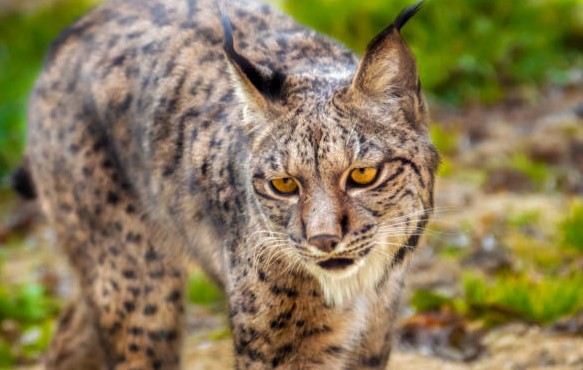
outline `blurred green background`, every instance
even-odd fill
[[[404,29],[403,34],[417,57],[423,86],[437,114],[430,134],[444,157],[440,175],[442,184],[453,184],[454,192],[470,194],[477,204],[495,204],[502,199],[512,205],[535,203],[531,208],[509,212],[505,209],[445,224],[438,216],[425,242],[439,263],[462,265],[453,291],[436,289],[433,285],[414,287],[411,306],[417,314],[447,310],[486,329],[516,319],[527,323],[552,324],[583,309],[583,184],[580,174],[583,167],[583,139],[580,121],[565,119],[554,132],[541,131],[542,141],[522,141],[524,131],[535,137],[533,129],[526,126],[509,135],[512,119],[492,126],[491,132],[484,134],[484,128],[472,126],[457,116],[479,117],[502,116],[517,106],[528,112],[545,100],[545,92],[550,90],[581,99],[583,60],[583,0],[447,0],[428,0],[421,11]],[[48,46],[62,28],[99,1],[95,0],[0,0],[0,221],[9,224],[19,204],[7,189],[10,173],[20,162],[25,142],[26,101]],[[48,343],[61,298],[44,275],[22,281],[0,283],[0,369],[17,364],[34,363]],[[407,0],[272,0],[279,6],[303,23],[343,42],[357,53],[361,53],[370,39],[392,21],[397,13],[412,2]],[[0,227],[0,273],[11,266],[23,250],[34,253],[39,249],[30,240],[31,231],[2,232]],[[220,306],[221,294],[199,273],[193,273],[189,285],[189,302],[203,306]],[[493,271],[473,264],[480,254],[493,251],[500,253],[484,257],[500,262]],[[496,143],[495,149],[472,160],[472,151],[480,140]],[[542,144],[554,138],[560,141],[547,148]],[[542,121],[546,112],[538,112],[535,118]]]

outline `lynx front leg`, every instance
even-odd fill
[[[283,266],[275,263],[270,270],[257,269],[257,274],[253,274],[254,268],[246,267],[237,272],[237,281],[230,292],[230,316],[234,342],[237,369],[317,369],[321,370],[354,369],[355,357],[352,351],[357,340],[361,320],[355,320],[357,308],[353,307],[345,308],[333,308],[326,305],[320,292],[318,284],[311,277],[290,271]]]
[[[46,361],[48,370],[131,370],[174,370],[179,368],[184,310],[183,293],[185,282],[184,260],[172,246],[172,242],[165,244],[153,236],[159,236],[143,217],[139,217],[133,205],[118,198],[108,209],[102,211],[100,217],[92,217],[84,210],[84,204],[78,204],[79,209],[65,216],[59,214],[55,218],[54,223],[60,242],[66,250],[79,277],[81,294],[63,314]],[[118,212],[120,207],[131,212]]]
[[[110,266],[100,271],[91,289],[94,306],[97,311],[97,323],[101,341],[108,359],[108,368],[119,370],[169,370],[179,369],[182,335],[184,307],[182,301],[185,278],[184,269],[180,262],[163,258],[148,242],[144,241],[142,246],[135,250],[140,251],[138,255],[117,256],[104,263]],[[115,249],[111,254],[124,253]],[[132,243],[142,243],[139,239]]]
[[[52,341],[51,346],[45,358],[45,365],[47,370],[75,370],[79,369],[90,370],[106,370],[105,361],[105,355],[97,339],[99,336],[92,311],[83,299],[73,301],[61,312],[58,325]]]
[[[366,312],[366,325],[363,331],[361,338],[360,348],[357,352],[358,356],[358,369],[385,369],[389,360],[390,355],[394,338],[395,324],[399,312],[401,293],[403,289],[404,268],[401,266],[392,271],[376,288],[369,298],[368,310]]]

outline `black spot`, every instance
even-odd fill
[[[113,192],[109,191],[107,194],[107,198],[106,199],[107,203],[114,205],[116,205],[119,201],[120,200],[119,195]]]
[[[125,309],[127,313],[130,313],[134,311],[135,309],[135,305],[134,303],[130,301],[127,301],[123,303]]]
[[[287,344],[277,349],[277,350],[275,355],[272,361],[272,365],[274,368],[278,366],[289,357],[292,352],[294,348],[292,344]]]
[[[156,305],[149,304],[144,308],[143,313],[145,315],[154,315],[157,311],[158,309]]]
[[[130,343],[128,346],[128,350],[131,352],[138,352],[140,348],[137,344],[133,343]]]
[[[134,336],[139,336],[143,335],[144,329],[140,327],[135,327],[135,326],[128,329],[129,333]]]
[[[145,255],[145,257],[146,261],[150,262],[159,259],[159,255],[158,254],[152,246],[150,246],[147,251]]]
[[[294,310],[290,310],[279,315],[273,320],[270,323],[270,328],[273,330],[279,330],[285,328],[291,318],[293,311]]]
[[[128,232],[126,236],[126,241],[130,243],[139,243],[141,240],[141,235],[137,233],[132,232]]]
[[[166,297],[166,301],[171,302],[177,302],[181,301],[182,295],[182,293],[178,290],[176,290],[172,292]]]
[[[155,341],[165,341],[167,342],[176,340],[178,338],[178,334],[177,331],[173,330],[167,330],[161,329],[163,330],[149,331],[148,331],[147,335],[150,340]]]
[[[136,298],[140,295],[141,289],[137,287],[128,287],[127,289],[134,298]]]
[[[364,358],[362,361],[362,365],[363,365],[367,367],[380,367],[382,364],[382,360],[381,356],[369,356],[371,357]]]
[[[267,277],[265,272],[263,270],[259,270],[258,273],[258,277],[260,281],[265,282],[267,281]]]
[[[127,279],[135,279],[137,278],[136,274],[134,270],[124,270],[123,272],[122,270],[122,275]]]
[[[287,288],[275,285],[270,289],[273,294],[278,295],[285,295],[289,298],[294,298],[298,296],[298,294],[296,290],[292,288]]]

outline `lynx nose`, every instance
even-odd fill
[[[341,240],[338,236],[332,235],[322,234],[324,235],[318,235],[308,238],[308,242],[322,251],[328,253],[333,251]]]

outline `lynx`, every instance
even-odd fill
[[[99,6],[65,30],[52,45],[30,99],[27,159],[32,182],[44,211],[79,280],[79,293],[63,311],[45,362],[47,369],[105,369],[128,370],[179,369],[184,330],[186,263],[192,257],[226,293],[235,354],[236,369],[383,369],[388,361],[401,289],[409,260],[430,217],[438,155],[428,136],[428,113],[414,57],[399,32],[420,4],[408,8],[371,42],[361,59],[339,44],[304,27],[270,7],[247,0],[115,0]]]

